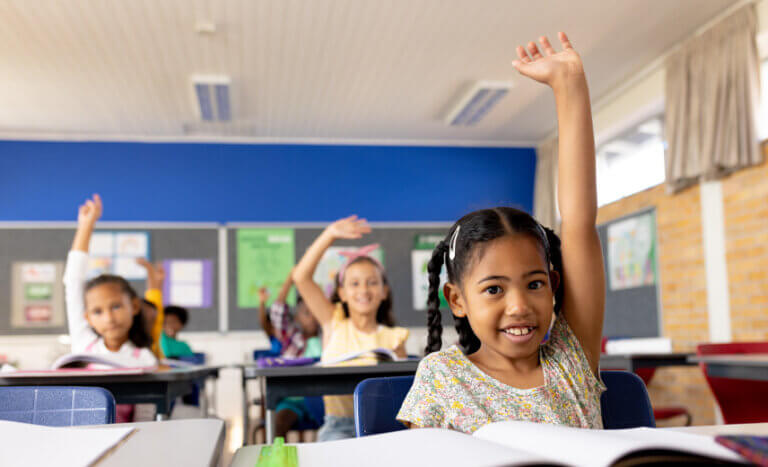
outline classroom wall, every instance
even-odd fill
[[[104,220],[123,221],[301,222],[328,221],[355,213],[374,221],[454,221],[471,210],[503,204],[516,206],[531,212],[536,152],[531,148],[305,145],[176,143],[0,141],[0,215],[0,221],[57,221],[74,219],[77,205],[95,191],[105,199]]]

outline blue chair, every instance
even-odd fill
[[[397,413],[413,382],[413,376],[402,376],[367,379],[358,384],[354,393],[354,416],[357,437],[402,430],[406,428],[395,419]],[[607,388],[601,398],[601,407],[604,428],[609,429],[644,427],[656,427],[648,394],[644,384],[638,376],[632,373],[620,371],[601,371],[601,377]]]
[[[648,427],[654,428],[656,426],[651,403],[644,383],[641,378],[632,372],[606,370],[601,372],[601,378],[608,389],[601,395],[601,407],[604,429],[620,429],[625,428]]]
[[[70,387],[60,386],[40,387],[32,386],[26,387],[0,387],[0,420],[14,421],[46,426],[71,426],[105,424],[115,423],[115,401],[113,395],[107,390],[97,387]]]
[[[183,403],[187,405],[198,406],[200,405],[199,401],[200,395],[200,386],[196,383],[189,394],[182,396]],[[175,357],[178,360],[197,365],[204,365],[206,361],[206,354],[198,352],[191,355],[187,355]]]

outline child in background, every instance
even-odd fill
[[[291,274],[289,274],[269,310],[269,317],[265,316],[266,301],[270,298],[267,288],[261,288],[259,292],[261,321],[266,332],[280,341],[283,350],[281,356],[287,358],[305,357],[310,358],[321,358],[322,345],[318,336],[319,324],[309,311],[300,296],[297,296],[296,313],[292,316],[286,302],[287,296],[293,284]],[[298,423],[311,418],[303,397],[288,397],[279,401],[276,408],[275,421],[275,436],[285,437],[288,431]]]
[[[163,331],[161,334],[161,345],[163,353],[169,358],[175,358],[185,356],[194,355],[194,353],[187,343],[177,339],[178,333],[187,325],[189,312],[184,308],[177,306],[170,305],[165,308],[164,313],[164,322]]]
[[[63,281],[64,283],[68,324],[73,353],[95,353],[109,356],[127,366],[138,367],[156,366],[157,359],[150,349],[151,341],[142,318],[140,300],[130,284],[122,277],[104,274],[86,282],[89,243],[95,224],[102,214],[102,203],[99,195],[95,196],[79,207],[77,228],[71,250],[68,255]],[[117,420],[122,423],[133,419],[133,406],[121,404],[117,406]]]
[[[317,319],[322,327],[323,341],[323,361],[334,359],[347,353],[387,347],[401,357],[406,357],[405,344],[408,334],[406,329],[394,326],[391,293],[383,267],[372,257],[362,254],[352,256],[340,270],[338,292],[341,303],[332,303],[325,295],[320,286],[313,281],[314,272],[326,250],[338,239],[357,239],[372,231],[365,220],[353,216],[331,223],[313,243],[293,271],[293,279],[309,310]],[[355,437],[352,395],[344,396],[324,396],[326,420],[318,433],[318,441]],[[341,363],[341,365],[356,365],[374,363],[376,361],[359,359]]]
[[[396,419],[411,427],[441,427],[471,433],[489,422],[519,420],[601,429],[600,395],[605,389],[598,372],[604,309],[605,283],[601,248],[595,226],[597,209],[595,175],[595,154],[589,96],[581,60],[564,33],[558,34],[564,51],[556,52],[545,37],[540,38],[544,55],[533,42],[516,49],[520,59],[512,63],[521,74],[550,86],[554,92],[558,115],[559,149],[558,199],[562,222],[562,250],[559,237],[524,212],[505,207],[471,212],[455,223],[444,240],[438,244],[429,263],[428,325],[428,356],[421,361],[413,385]],[[441,268],[444,264],[449,277],[443,289],[455,319],[462,349],[455,346],[440,351],[442,330],[438,294]],[[551,338],[542,343],[549,330]]]

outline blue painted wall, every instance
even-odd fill
[[[453,221],[473,209],[504,204],[519,207],[531,212],[536,152],[531,148],[483,148],[372,146],[262,145],[174,143],[0,141],[0,220],[58,221],[75,219],[77,205],[92,193],[99,192],[105,200],[104,220],[123,221],[262,221],[327,221],[355,213],[374,221]]]

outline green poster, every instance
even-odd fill
[[[25,298],[28,300],[51,300],[53,293],[53,288],[52,284],[48,283],[28,283],[24,285],[25,291]]]
[[[426,310],[429,285],[427,267],[435,247],[444,237],[444,235],[428,234],[430,235],[416,235],[414,238],[414,248],[411,253],[412,268],[413,306],[415,310]],[[448,305],[443,292],[443,286],[447,281],[447,273],[444,265],[440,275],[440,283],[439,296],[441,304],[441,308],[447,308]]]
[[[294,230],[285,228],[272,229],[268,228],[237,229],[237,291],[239,308],[259,308],[259,288],[266,287],[270,294],[269,304],[275,299],[282,285],[295,263]],[[287,300],[289,304],[294,304],[295,296],[292,290]]]

